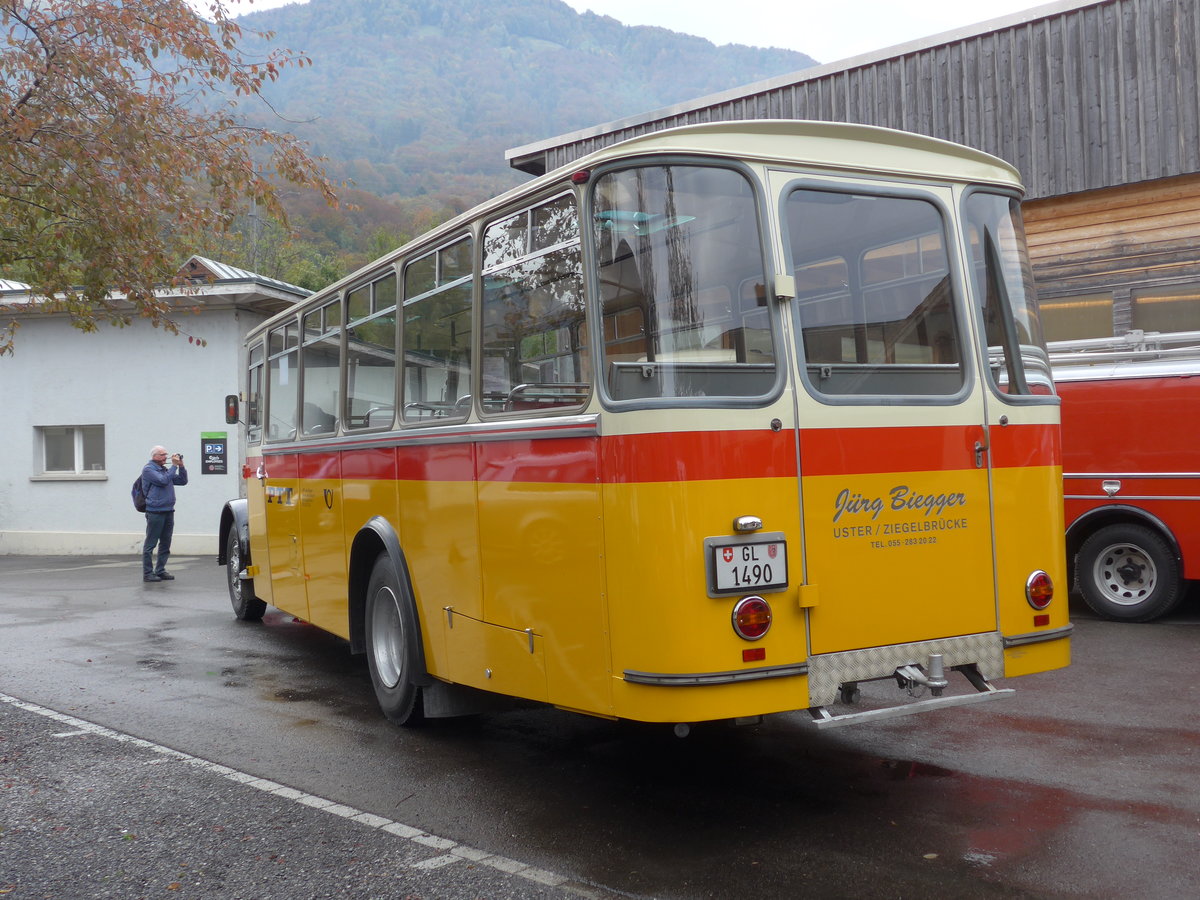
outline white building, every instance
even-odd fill
[[[72,327],[67,315],[42,313],[18,284],[0,281],[0,317],[20,323],[12,356],[0,356],[0,393],[5,439],[0,442],[0,554],[140,554],[146,520],[132,506],[130,490],[156,443],[184,455],[190,484],[177,488],[174,554],[217,554],[216,533],[222,504],[242,491],[240,434],[237,426],[224,424],[224,396],[240,390],[243,340],[248,331],[271,314],[308,296],[304,289],[195,256],[183,268],[200,283],[196,293],[170,295],[183,335],[172,335],[138,318],[125,329],[101,324],[99,332],[84,333]],[[225,434],[223,468],[214,453],[207,461],[204,450],[216,450],[222,443]]]

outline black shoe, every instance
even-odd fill
[[[172,575],[166,572],[162,572],[160,573],[156,573],[158,580],[175,580],[175,576]]]
[[[157,582],[162,580],[161,576],[154,574],[148,574],[143,577],[143,582]]]

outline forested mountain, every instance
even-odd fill
[[[294,230],[289,234],[251,214],[233,232],[190,250],[312,289],[319,288],[446,219],[527,178],[506,166],[506,149],[812,66],[812,58],[792,51],[715,44],[661,28],[625,26],[609,17],[577,13],[561,0],[314,0],[242,16],[245,51],[281,47],[305,53],[313,65],[287,68],[262,91],[270,105],[248,101],[243,111],[251,122],[300,135],[326,162],[330,175],[353,185],[341,193],[349,205],[330,211],[314,192],[284,195]],[[273,32],[268,39],[255,38],[250,32]]]
[[[571,130],[654,109],[813,65],[813,59],[792,51],[715,44],[661,28],[625,26],[612,18],[577,12],[559,0],[314,0],[242,16],[241,22],[250,29],[275,32],[269,44],[305,52],[314,66],[288,69],[263,92],[286,122],[264,118],[264,110],[247,109],[259,121],[295,132],[335,163],[330,170],[351,177],[358,188],[385,197],[411,197],[433,192],[459,191],[474,200],[519,180],[505,165],[504,150]]]

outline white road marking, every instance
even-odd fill
[[[83,735],[96,735],[152,751],[171,761],[182,762],[255,789],[354,821],[363,826],[385,832],[401,840],[443,851],[443,854],[412,864],[410,869],[431,870],[455,863],[467,861],[545,885],[591,897],[592,891],[575,890],[566,877],[437,836],[398,822],[319,797],[185,753],[119,732],[0,693],[0,701],[24,710],[70,726],[75,730],[55,734],[62,738]]]

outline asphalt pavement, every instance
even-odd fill
[[[0,895],[4,900],[94,898],[309,898],[570,898],[612,896],[547,871],[445,839],[396,822],[103,727],[0,693]]]

